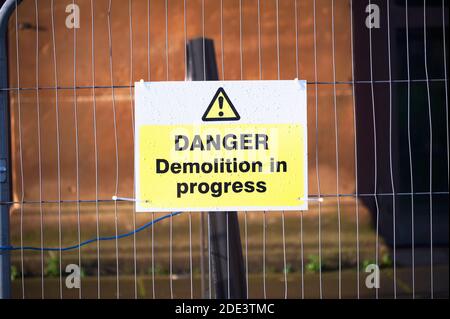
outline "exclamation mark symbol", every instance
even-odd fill
[[[218,97],[219,107],[222,111],[223,107],[223,98],[224,97],[220,96]],[[218,115],[222,117],[225,114],[221,111],[219,111]]]

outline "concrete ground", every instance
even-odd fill
[[[308,212],[285,212],[286,269],[284,259],[281,212],[257,212],[239,213],[239,217],[244,258],[249,270],[249,296],[256,298],[264,296],[263,274],[265,265],[267,297],[284,298],[284,270],[287,274],[288,298],[301,298],[302,272],[304,276],[304,298],[320,298],[320,277],[322,277],[322,297],[327,298],[338,298],[339,272],[339,259],[341,267],[342,298],[357,298],[357,263],[359,254],[360,297],[375,298],[375,291],[364,287],[367,274],[363,271],[367,265],[376,262],[376,235],[370,215],[361,204],[356,222],[355,200],[342,200],[341,205],[341,240],[339,246],[338,219],[334,203],[325,201],[320,213],[320,229],[318,207],[313,204]],[[200,213],[184,213],[172,219],[156,223],[153,229],[154,242],[152,246],[152,227],[136,234],[136,246],[132,235],[117,242],[117,256],[115,240],[92,243],[83,247],[78,256],[78,250],[61,253],[61,270],[71,263],[78,264],[81,257],[82,281],[82,297],[95,298],[98,292],[97,279],[99,260],[100,264],[100,288],[102,297],[114,297],[116,293],[116,279],[118,273],[120,285],[120,298],[134,298],[134,266],[137,274],[136,288],[138,297],[153,297],[152,286],[152,273],[155,274],[156,298],[170,297],[170,277],[173,280],[173,293],[176,298],[190,298],[190,273],[193,273],[193,292],[195,297],[201,297],[200,276]],[[24,251],[23,268],[21,251],[14,251],[12,255],[14,274],[14,297],[22,298],[22,286],[26,298],[37,298],[41,297],[42,273],[44,276],[44,297],[59,298],[59,254]],[[25,205],[24,210],[14,209],[12,213],[12,244],[39,247],[41,242],[39,205]],[[378,263],[381,267],[380,298],[393,298],[394,273],[393,264],[393,253],[380,237],[378,243]],[[416,298],[426,298],[430,296],[430,280],[429,249],[416,247],[415,251],[416,259],[414,274]],[[396,269],[397,297],[408,298],[412,296],[412,272],[410,260],[411,250],[407,247],[398,249],[395,256],[399,264]],[[448,297],[448,248],[434,247],[434,267],[433,272],[435,297]],[[68,246],[78,243],[76,205],[68,204],[62,206],[61,230],[62,246]],[[54,204],[43,206],[43,244],[47,247],[58,247],[58,211]],[[118,235],[132,231],[135,217],[137,228],[152,219],[152,214],[134,214],[131,204],[121,202],[118,206]],[[85,204],[80,207],[81,224],[81,241],[96,237],[96,217],[95,204]],[[115,234],[114,209],[110,203],[100,204],[99,213],[100,236],[110,236]],[[65,288],[63,276],[63,297],[68,298],[79,296],[77,292]],[[264,262],[263,229],[264,215],[266,220],[266,238],[265,247],[266,257]],[[173,226],[172,251],[170,256],[170,222]],[[208,254],[205,250],[205,269],[207,277]],[[247,221],[247,236],[245,232],[245,217]],[[192,251],[192,269],[189,263]],[[322,259],[319,259],[319,242]],[[155,219],[164,214],[155,214]],[[189,233],[189,220],[192,227]],[[170,276],[170,264],[173,268]]]
[[[304,288],[302,293],[302,278],[300,274],[288,275],[288,298],[320,298],[320,283],[319,274],[306,272],[303,281]],[[417,267],[415,271],[415,298],[430,298],[429,267]],[[397,298],[408,299],[413,298],[412,278],[411,269],[398,269],[397,276]],[[285,283],[282,274],[271,274],[266,277],[266,298],[284,298]],[[338,298],[338,275],[337,271],[322,273],[322,298]],[[353,270],[344,270],[342,274],[342,298],[357,298],[357,273]],[[442,279],[434,283],[434,298],[448,298],[448,278],[449,270],[446,266],[434,268],[435,276]],[[394,299],[393,284],[393,273],[390,269],[381,271],[381,280],[377,298],[384,299]],[[176,276],[173,280],[173,298],[190,298],[190,276]],[[153,298],[153,288],[151,276],[138,276],[136,284],[138,298]],[[251,274],[249,278],[249,298],[264,298],[262,274]],[[82,279],[82,298],[98,298],[97,277],[87,277]],[[155,279],[155,298],[170,298],[170,286],[169,279],[165,276],[158,275]],[[116,277],[101,277],[101,298],[116,298]],[[120,298],[134,298],[135,284],[134,277],[128,276],[123,276],[120,281]],[[41,298],[41,282],[40,278],[27,279],[27,298]],[[59,298],[59,279],[55,278],[46,279],[45,288],[45,298]],[[376,299],[375,289],[367,289],[364,283],[366,274],[360,271],[360,286],[359,297],[363,299]],[[193,281],[194,288],[193,293],[194,298],[201,298],[200,289],[200,280],[197,274]],[[62,298],[78,298],[79,294],[76,289],[64,289]],[[18,281],[13,284],[13,297],[21,298],[21,285]]]

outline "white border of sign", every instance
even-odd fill
[[[306,80],[260,80],[256,81],[197,81],[135,82],[135,180],[136,212],[208,211],[256,211],[279,210],[308,210],[308,164],[306,159],[304,170],[305,174],[304,181],[305,197],[303,202],[297,206],[249,206],[227,207],[175,208],[171,209],[142,207],[140,198],[139,179],[139,126],[144,125],[207,125],[211,123],[224,125],[231,124],[290,124],[294,121],[305,126],[305,136],[307,136],[307,103]],[[239,121],[202,122],[202,117],[213,96],[220,87],[224,89],[241,117]],[[307,139],[305,137],[304,152],[307,160]],[[293,101],[292,97],[297,97]]]

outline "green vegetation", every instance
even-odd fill
[[[391,267],[393,264],[392,258],[391,258],[390,254],[384,254],[381,259],[380,267]]]
[[[378,263],[380,268],[384,268],[391,267],[393,264],[392,258],[391,258],[390,254],[386,253],[382,255]],[[376,261],[373,259],[364,259],[361,264],[361,266],[360,264],[361,270],[365,270],[368,265],[372,264],[376,264]]]
[[[307,258],[306,269],[307,271],[312,272],[319,272],[324,267],[323,263],[321,264],[319,257],[320,256],[314,255],[309,255]]]
[[[11,280],[12,281],[13,281],[19,277],[20,276],[20,272],[18,270],[16,266],[12,265],[11,268],[10,272]]]
[[[55,277],[59,276],[60,272],[59,258],[54,252],[49,252],[49,258],[47,261],[47,263],[45,269],[45,275],[49,277]]]
[[[364,259],[360,265],[361,270],[363,270],[364,271],[367,267],[368,266],[371,264],[375,264],[375,261],[371,259]]]

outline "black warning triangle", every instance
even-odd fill
[[[240,119],[240,116],[233,105],[228,96],[222,87],[220,87],[215,94],[201,119],[204,121],[236,121]]]

